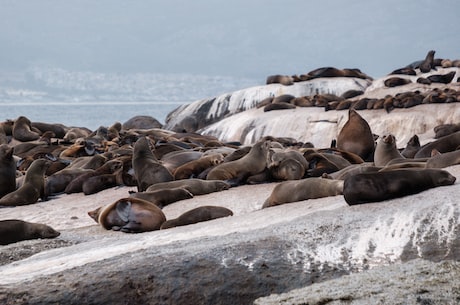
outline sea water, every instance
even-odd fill
[[[95,129],[101,126],[109,126],[116,122],[124,122],[135,115],[147,115],[156,118],[160,123],[164,123],[167,115],[181,105],[193,102],[201,99],[212,98],[221,94],[262,84],[261,80],[223,76],[216,76],[180,74],[130,73],[126,74],[72,71],[56,68],[42,68],[31,69],[22,73],[0,73],[0,121],[25,116],[32,121],[63,124],[67,126],[77,126]]]

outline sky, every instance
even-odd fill
[[[424,58],[428,50],[436,50],[436,57],[456,59],[460,57],[460,17],[460,0],[387,0],[383,1],[365,0],[323,0],[319,1],[301,0],[199,0],[137,1],[119,0],[71,0],[67,1],[49,0],[0,0],[0,73],[21,72],[38,67],[62,68],[71,71],[88,71],[110,73],[181,73],[256,78],[263,79],[270,74],[302,74],[320,67],[357,68],[374,77],[379,77],[410,63]]]

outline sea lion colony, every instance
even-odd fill
[[[290,138],[264,137],[252,146],[243,146],[239,143],[222,143],[217,138],[196,133],[180,133],[162,129],[158,121],[150,117],[138,116],[123,124],[117,122],[109,127],[101,127],[94,131],[57,124],[33,122],[24,117],[0,123],[0,167],[1,191],[0,206],[16,206],[35,203],[39,200],[50,200],[58,194],[80,192],[89,195],[107,188],[123,185],[136,187],[139,191],[87,213],[104,228],[129,232],[141,232],[168,228],[232,215],[231,211],[208,206],[202,210],[188,212],[173,221],[167,220],[160,208],[177,201],[246,184],[281,182],[266,198],[263,208],[296,201],[344,194],[345,200],[351,205],[384,200],[409,195],[434,187],[455,184],[455,178],[441,168],[460,163],[460,156],[457,150],[460,146],[460,123],[436,126],[436,140],[421,147],[416,134],[405,148],[396,148],[393,135],[383,135],[376,141],[372,129],[356,110],[363,109],[355,93],[350,92],[341,101],[349,101],[348,107],[331,106],[331,96],[328,102],[318,102],[321,97],[301,97],[305,100],[315,100],[327,110],[349,108],[349,120],[329,147],[315,148],[312,143],[302,143]],[[445,90],[433,89],[427,93],[413,92],[385,98],[393,101],[382,105],[388,111],[397,106],[429,102],[460,102],[460,93],[451,89]],[[294,82],[319,77],[368,77],[357,69],[338,70],[333,68],[323,68],[310,72],[308,77],[293,78]],[[412,75],[421,67],[422,61],[391,73]],[[299,97],[282,96],[263,103],[289,103]],[[55,237],[56,234],[29,235],[23,238]],[[440,62],[427,57],[432,69]],[[280,79],[287,85],[286,77],[271,77],[270,82]],[[442,64],[460,66],[457,61]],[[419,101],[411,103],[407,100]]]

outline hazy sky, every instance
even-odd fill
[[[305,0],[224,0],[177,0],[159,1],[83,0],[77,1],[39,0],[0,0],[0,69],[7,72],[24,71],[33,67],[47,66],[79,71],[134,73],[185,73],[263,78],[270,74],[301,74],[325,65],[340,68],[359,68],[375,78],[424,57],[428,50],[434,49],[438,58],[460,58],[460,0],[414,0],[410,1],[390,0],[381,1],[363,0],[344,1],[340,0],[309,1]]]

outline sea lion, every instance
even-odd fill
[[[347,176],[367,172],[375,172],[379,171],[382,167],[377,167],[372,164],[374,163],[368,162],[360,164],[352,164],[349,166],[338,171],[331,173],[327,174],[323,174],[322,177],[325,178],[340,180],[344,180]]]
[[[369,125],[366,120],[365,120],[358,114],[356,110],[350,108],[349,112],[349,116],[348,120],[343,127],[339,133],[337,139],[337,148],[346,151],[359,155],[363,160],[367,161],[371,159],[374,151],[374,138]]]
[[[374,162],[375,166],[382,167],[392,160],[397,159],[405,159],[398,150],[396,146],[396,139],[392,134],[388,134],[381,137],[376,146],[374,154]]]
[[[421,147],[419,151],[415,154],[414,158],[426,158],[431,157],[432,150],[435,149],[441,153],[443,153],[456,150],[459,145],[460,147],[460,131],[451,134],[440,138],[432,142],[426,144]]]
[[[266,112],[277,110],[295,109],[296,107],[295,105],[287,103],[272,103],[268,105],[266,105],[263,109],[263,111]]]
[[[138,198],[122,198],[110,204],[88,212],[88,215],[107,230],[121,231],[127,233],[136,233],[159,230],[163,222],[165,222],[166,218],[162,210],[152,203]]]
[[[37,140],[40,138],[40,133],[36,131],[33,130],[31,123],[29,119],[23,116],[19,116],[14,122],[12,133],[14,138],[19,141],[24,142],[32,141]]]
[[[171,181],[167,182],[159,183],[149,186],[146,191],[150,192],[163,189],[183,188],[185,189],[194,195],[202,195],[210,193],[230,189],[230,184],[220,180],[204,180],[192,178],[191,179],[187,179]]]
[[[169,172],[174,173],[175,170],[179,167],[191,161],[197,160],[201,158],[204,154],[202,152],[191,150],[193,149],[190,149],[186,150],[174,152],[169,153],[163,156],[160,161],[161,163]]]
[[[442,124],[435,127],[434,126],[435,137],[433,138],[438,139],[444,136],[460,131],[460,123],[456,123],[458,124]]]
[[[401,155],[406,158],[414,158],[415,155],[420,148],[421,146],[419,139],[417,135],[415,135],[411,137],[406,145],[406,147],[401,151]]]
[[[50,176],[46,177],[46,185],[45,189],[46,193],[46,196],[63,192],[67,186],[71,181],[75,179],[79,176],[86,173],[95,171],[92,169],[70,168],[65,168],[62,170],[57,172]]]
[[[439,75],[441,74],[436,74],[428,76],[427,79],[432,83],[440,83],[447,84],[451,82],[456,74],[456,71],[455,71],[448,72],[450,73]]]
[[[355,97],[363,94],[365,92],[361,90],[351,89],[341,94],[341,99],[347,99]]]
[[[308,176],[313,177],[318,177],[325,173],[331,173],[340,170],[352,164],[349,161],[339,155],[328,153],[321,153],[312,149],[305,151],[304,156],[309,163],[309,167],[307,171]]]
[[[87,129],[89,128],[79,127],[71,127],[66,133],[63,138],[63,141],[67,143],[72,143],[76,140],[81,138],[85,138],[89,136],[91,134],[91,130]]]
[[[397,69],[388,74],[390,75],[399,74],[406,75],[410,75],[415,76],[416,74],[415,70],[409,67],[405,67],[403,68]]]
[[[418,193],[431,188],[442,186],[451,185],[455,183],[456,178],[446,171],[438,169],[396,169],[398,170],[385,171],[373,173],[365,173],[353,175],[345,178],[343,192],[345,200],[350,205],[381,201],[405,196]]]
[[[92,177],[104,174],[111,174],[121,170],[123,166],[123,161],[115,159],[107,162],[100,167],[95,170],[81,175],[76,178],[69,183],[66,187],[64,191],[67,194],[82,192],[82,187],[84,182],[91,177]]]
[[[13,156],[13,147],[10,147],[6,144],[1,144],[0,147],[0,198],[7,194],[12,192],[16,190],[16,163]]]
[[[343,180],[338,180],[319,178],[315,177],[292,181],[285,181],[278,184],[273,190],[269,197],[265,201],[262,208],[265,208],[292,202],[300,201],[338,195],[342,194],[343,184]]]
[[[208,168],[219,164],[224,161],[224,156],[221,154],[213,154],[211,155],[203,156],[199,159],[188,162],[176,168],[174,172],[174,176],[175,180],[186,179],[196,177],[202,172]]]
[[[434,56],[435,52],[434,50],[430,50],[427,54],[426,57],[421,63],[419,67],[419,68],[422,73],[426,73],[431,71],[432,68],[434,68]]]
[[[387,87],[391,87],[402,86],[408,84],[413,82],[411,80],[407,78],[395,77],[390,77],[384,81],[384,85]]]
[[[252,147],[248,154],[238,160],[222,163],[212,168],[205,179],[210,180],[224,180],[231,181],[237,185],[245,180],[250,176],[260,173],[267,167],[267,156],[269,148],[269,142],[264,140],[260,140]]]
[[[54,238],[60,235],[60,233],[49,226],[44,224],[27,222],[22,220],[12,219],[6,220],[0,220],[0,245],[5,245],[25,240],[45,238]]]
[[[294,84],[294,81],[292,77],[290,76],[285,75],[281,75],[277,74],[278,75],[271,75],[267,77],[266,82],[267,86],[269,84],[279,83],[283,85],[289,86]]]
[[[269,171],[271,176],[276,180],[298,180],[304,177],[306,170],[309,166],[306,167],[298,161],[294,159],[285,159],[280,162],[275,166],[270,167]]]
[[[117,186],[122,184],[121,174],[119,171],[114,173],[97,175],[97,176],[90,177],[85,181],[83,182],[82,187],[82,192],[86,195],[94,194],[106,189]]]
[[[125,122],[123,123],[122,128],[126,130],[133,129],[146,129],[161,128],[163,127],[161,123],[153,117],[149,116],[142,115],[138,115],[131,118]]]
[[[193,194],[184,188],[178,187],[179,188],[164,189],[160,189],[152,191],[138,192],[130,194],[130,197],[142,199],[153,203],[162,209],[165,206],[180,200],[188,199],[193,198]]]
[[[54,133],[54,137],[62,139],[65,136],[66,132],[69,128],[62,124],[52,124],[41,122],[32,122],[31,125],[33,128],[37,129],[43,134],[44,134],[48,131],[50,131]]]
[[[215,206],[201,206],[188,211],[182,214],[178,218],[167,220],[161,225],[161,229],[166,229],[175,227],[179,226],[183,226],[197,223],[207,221],[224,217],[233,216],[233,212],[225,207]]]
[[[443,168],[454,165],[460,164],[460,150],[456,150],[450,152],[442,153],[436,152],[431,158],[430,157],[426,163],[426,168]]]
[[[15,206],[32,204],[36,202],[40,197],[42,200],[46,200],[45,187],[45,173],[47,168],[51,163],[51,161],[44,159],[36,159],[30,166],[27,171],[25,176],[23,185],[18,189],[4,196],[0,200],[0,206]]]
[[[158,160],[154,155],[150,149],[148,141],[146,137],[140,137],[136,142],[134,146],[134,150],[132,160],[132,165],[134,172],[138,185],[138,191],[144,191],[151,185],[156,183],[170,181],[174,179],[172,175]]]

